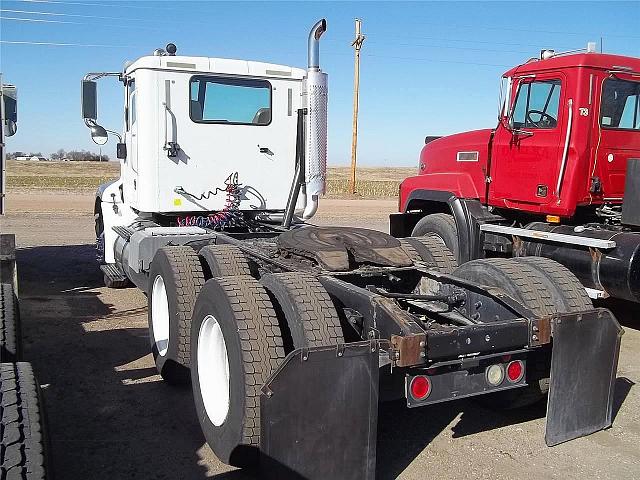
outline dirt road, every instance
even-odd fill
[[[15,233],[20,250],[18,256],[26,357],[32,361],[44,389],[52,440],[52,457],[58,477],[66,480],[95,479],[253,479],[251,472],[234,471],[219,462],[205,444],[193,408],[190,389],[176,389],[163,383],[155,373],[147,339],[146,297],[136,289],[110,290],[102,287],[102,278],[94,260],[92,195],[26,192],[8,195],[8,216],[0,221],[1,231]],[[549,449],[544,444],[544,406],[531,410],[505,413],[495,412],[465,400],[408,411],[401,402],[381,405],[378,446],[378,478],[501,479],[525,478],[546,479],[640,479],[640,395],[637,384],[640,380],[640,324],[629,305],[612,305],[625,326],[614,404],[615,422],[611,429]],[[359,226],[387,230],[386,214],[395,209],[395,200],[348,201],[331,200],[323,201],[317,223]]]

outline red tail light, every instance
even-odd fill
[[[524,366],[523,362],[519,360],[516,360],[509,363],[507,367],[507,376],[510,382],[514,383],[520,381],[524,375]]]
[[[428,397],[431,392],[431,383],[428,377],[420,375],[413,378],[410,383],[410,393],[414,400],[423,400]]]

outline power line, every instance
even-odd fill
[[[130,5],[123,2],[119,2],[116,4],[76,2],[72,2],[52,0],[9,0],[11,1],[23,3],[50,4],[56,4],[76,6],[89,6],[94,7],[117,8],[142,9],[163,10],[167,10],[166,7],[157,8],[157,7],[134,5]]]
[[[117,17],[98,16],[92,15],[87,15],[67,13],[50,12],[32,11],[26,10],[4,9],[0,9],[0,12],[7,13],[12,13],[34,15],[52,16],[61,17],[87,18],[92,19],[104,19],[109,20],[128,21],[151,22],[158,23],[154,20],[137,18]]]
[[[24,45],[45,46],[55,46],[74,47],[107,48],[137,48],[139,47],[128,45],[115,45],[93,44],[64,43],[52,42],[19,41],[5,40],[0,40],[0,44]]]
[[[80,22],[60,20],[40,19],[35,19],[18,17],[14,17],[0,16],[0,21],[14,21],[32,23],[59,24],[77,25],[98,27],[111,28],[132,28],[128,25],[106,24],[98,23],[100,24],[94,24],[87,22]],[[144,26],[136,26],[136,29],[140,29],[151,30],[159,31],[160,29],[152,27]]]

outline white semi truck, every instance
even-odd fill
[[[307,69],[247,61],[177,55],[173,44],[126,65],[121,72],[88,73],[82,81],[82,114],[95,142],[104,145],[110,133],[118,138],[117,152],[121,163],[121,178],[98,189],[95,206],[98,252],[107,285],[117,287],[133,283],[148,296],[150,348],[160,375],[169,383],[191,382],[199,421],[209,446],[224,463],[242,466],[258,461],[266,478],[374,478],[378,399],[404,397],[409,408],[478,395],[497,407],[521,407],[548,397],[547,444],[553,445],[609,426],[621,328],[609,310],[594,309],[578,281],[566,269],[548,260],[494,259],[472,261],[460,266],[441,240],[433,236],[400,239],[366,229],[313,226],[307,223],[316,210],[326,182],[327,76],[319,67],[319,41],[327,26],[321,19],[309,33]],[[121,134],[98,125],[97,79],[113,76],[123,84],[124,126]]]

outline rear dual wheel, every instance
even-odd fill
[[[303,273],[281,273],[264,275],[260,282],[247,275],[213,278],[207,281],[196,301],[191,328],[192,365],[191,370],[194,398],[198,415],[206,440],[220,460],[231,465],[246,466],[254,464],[257,459],[260,440],[260,401],[261,387],[281,363],[287,353],[296,348],[332,345],[344,342],[340,321],[328,293],[315,278]]]
[[[592,305],[581,284],[571,272],[553,260],[535,257],[503,259],[498,258],[475,260],[463,264],[454,271],[453,275],[485,286],[499,288],[531,311],[535,316],[546,316],[558,313],[570,313],[591,309]],[[503,409],[513,409],[533,404],[543,399],[549,391],[550,350],[544,349],[532,352],[527,360],[527,386],[519,388],[482,396],[478,399],[487,406]]]

